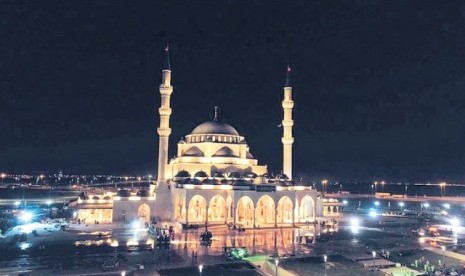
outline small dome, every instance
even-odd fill
[[[241,178],[241,174],[238,172],[237,172],[233,171],[235,172],[230,172],[228,175],[229,178]]]
[[[250,172],[248,173],[247,173],[243,176],[246,178],[256,178],[258,175],[256,173]]]
[[[204,178],[208,177],[207,173],[203,171],[199,171],[195,173],[194,176],[196,178]]]
[[[177,178],[187,178],[191,177],[190,173],[184,170],[182,170],[178,172],[175,176]]]
[[[209,121],[201,124],[194,128],[194,130],[190,133],[193,134],[219,134],[232,135],[239,136],[239,134],[235,128],[230,125],[226,123],[215,121]]]
[[[288,180],[290,178],[285,174],[278,174],[277,176],[276,174],[276,179],[282,181]]]
[[[106,196],[102,199],[107,200],[111,200],[112,199],[111,196]]]
[[[222,179],[221,182],[222,185],[232,185],[233,183],[233,181],[231,180],[226,179]]]
[[[123,197],[128,197],[130,196],[130,192],[128,190],[122,189],[118,191],[117,194],[118,196]]]
[[[204,155],[202,151],[197,147],[193,147],[189,149],[183,153],[183,156],[188,156],[199,157],[203,157]]]
[[[144,189],[142,189],[137,192],[137,196],[142,197],[149,197],[149,191]]]
[[[217,151],[213,156],[214,157],[237,157],[233,150],[228,147],[223,147]]]
[[[92,199],[97,200],[101,199],[97,196],[93,196]]]
[[[242,180],[237,180],[233,182],[233,185],[236,186],[247,186],[251,185],[251,183],[245,180],[244,180],[240,179]]]
[[[198,185],[202,183],[202,181],[198,179],[194,178],[190,178],[186,179],[185,183],[182,184],[193,184]]]
[[[202,184],[206,184],[215,185],[220,184],[220,181],[219,180],[211,179],[206,179],[202,181]]]
[[[219,178],[224,178],[224,177],[223,173],[222,173],[218,171],[217,171],[213,173],[212,177]]]

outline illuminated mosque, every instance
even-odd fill
[[[162,80],[159,90],[161,97],[161,105],[158,110],[160,117],[160,124],[157,132],[159,136],[158,173],[157,181],[150,185],[150,190],[131,191],[123,189],[116,192],[107,192],[103,194],[79,197],[75,204],[79,219],[96,220],[102,222],[130,222],[134,220],[172,222],[185,227],[192,224],[203,225],[228,224],[249,228],[288,226],[315,221],[317,217],[337,215],[340,204],[335,200],[323,199],[319,193],[309,185],[295,183],[292,179],[292,147],[294,140],[292,132],[293,126],[292,110],[294,105],[290,75],[291,71],[288,66],[283,93],[282,107],[284,116],[282,121],[283,135],[281,139],[283,146],[283,173],[273,177],[268,173],[267,166],[259,164],[258,160],[252,155],[244,137],[231,125],[220,120],[216,106],[213,119],[197,126],[177,143],[177,155],[168,162],[168,151],[169,137],[171,133],[170,122],[171,109],[170,102],[173,91],[169,51],[165,49],[165,63],[162,70]]]

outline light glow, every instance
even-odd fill
[[[20,217],[20,220],[26,223],[27,223],[32,220],[33,216],[33,214],[32,213],[28,211],[25,211],[21,213],[19,219]]]

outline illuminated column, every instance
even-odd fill
[[[206,218],[205,225],[208,226],[209,214],[209,208],[207,205],[206,210]]]
[[[256,213],[254,208],[253,211],[253,228],[256,228]]]
[[[274,217],[274,227],[277,227],[277,218],[278,208],[275,208]]]
[[[295,210],[293,209],[295,209],[293,206],[292,211],[292,226],[295,227]]]
[[[155,207],[154,209],[156,213],[155,216],[160,218],[163,221],[169,221],[173,220],[172,212],[171,191],[166,177],[167,173],[166,169],[168,162],[168,145],[171,132],[169,121],[172,110],[170,107],[170,97],[173,91],[173,87],[171,85],[171,70],[169,56],[169,49],[167,45],[165,49],[166,59],[162,72],[162,82],[159,88],[159,91],[161,95],[161,107],[158,109],[160,117],[160,123],[159,128],[156,129],[159,136],[158,169]]]
[[[159,88],[159,91],[161,95],[161,107],[158,109],[160,117],[160,125],[157,131],[159,138],[159,145],[158,168],[158,182],[166,182],[166,168],[168,161],[168,148],[169,138],[171,131],[169,121],[172,110],[170,107],[170,97],[173,91],[173,87],[171,85],[171,69],[169,59],[169,51],[168,46],[165,50],[166,56],[166,63],[162,71],[162,82]]]
[[[294,141],[292,130],[294,122],[292,118],[292,110],[294,105],[294,101],[292,99],[292,88],[290,82],[290,75],[291,69],[288,65],[287,70],[286,82],[284,88],[284,97],[282,103],[284,113],[284,117],[282,121],[283,133],[282,141],[283,145],[283,173],[289,177],[289,179],[292,179],[292,145]]]
[[[186,224],[186,228],[188,225],[188,209],[186,205],[185,210],[186,214],[186,218],[185,222]]]

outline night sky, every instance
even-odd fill
[[[160,99],[159,88],[165,43],[170,42],[174,92],[172,100],[170,155],[175,155],[176,142],[201,122],[212,119],[214,105],[221,106],[220,118],[234,126],[246,139],[253,155],[275,172],[281,171],[282,150],[280,122],[282,118],[281,100],[287,62],[291,62],[295,104],[294,113],[295,124],[294,169],[297,176],[351,180],[434,181],[465,182],[465,3],[450,1],[246,1],[220,1],[213,5],[205,1],[65,1],[7,1],[0,2],[0,172],[51,172],[80,173],[155,174],[158,148],[156,132]]]

